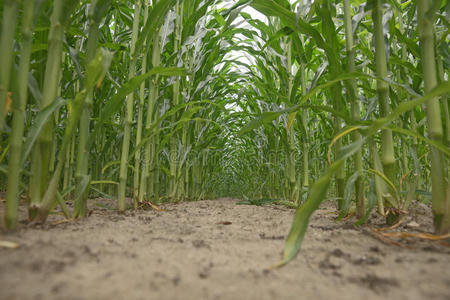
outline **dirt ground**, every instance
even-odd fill
[[[75,222],[58,223],[60,216],[53,214],[46,225],[27,225],[23,221],[17,231],[10,233],[0,232],[0,241],[16,242],[20,247],[14,249],[0,246],[0,299],[237,299],[450,299],[450,247],[442,243],[415,239],[397,240],[398,245],[382,240],[367,227],[355,228],[350,221],[336,222],[333,205],[326,203],[313,216],[300,253],[294,261],[281,269],[267,270],[280,259],[286,235],[295,210],[276,205],[262,206],[236,205],[237,200],[221,199],[213,201],[189,202],[163,205],[164,211],[147,210],[129,211],[122,215],[94,204],[105,200],[90,200],[91,216]],[[431,231],[432,226],[429,208],[419,203],[397,230],[415,231],[420,230]]]

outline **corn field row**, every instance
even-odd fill
[[[169,201],[208,199],[225,196],[247,199],[274,199],[298,208],[286,243],[284,263],[298,252],[310,216],[324,200],[335,200],[341,218],[354,212],[362,225],[374,210],[384,216],[388,224],[396,223],[415,199],[432,203],[436,233],[448,233],[450,226],[450,123],[448,92],[450,6],[447,1],[412,0],[315,0],[250,0],[232,1],[210,0],[123,0],[1,0],[0,4],[1,28],[0,58],[0,190],[6,191],[5,226],[10,229],[17,227],[19,199],[27,200],[29,220],[43,223],[57,205],[68,219],[86,217],[89,199],[96,197],[112,198],[120,212],[128,208],[126,199],[132,199],[133,208]],[[73,203],[72,212],[66,201]]]

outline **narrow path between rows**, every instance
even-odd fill
[[[124,215],[102,208],[95,208],[90,217],[73,223],[52,224],[61,217],[55,216],[43,227],[21,227],[16,233],[0,234],[0,239],[18,243],[21,247],[14,249],[0,248],[0,299],[270,299],[450,299],[450,249],[433,242],[413,241],[406,245],[410,248],[387,245],[370,235],[366,229],[357,229],[349,223],[334,221],[335,210],[330,203],[325,203],[312,218],[300,255],[284,268],[273,270],[266,269],[279,259],[294,211],[280,206],[259,206],[236,205],[237,200],[221,199],[214,201],[202,201],[163,205],[164,211],[127,211]],[[419,206],[414,222],[419,223],[422,228],[431,226],[424,215],[430,213],[427,207]],[[90,200],[92,204],[103,200]]]

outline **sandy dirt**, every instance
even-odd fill
[[[367,227],[355,228],[350,221],[336,222],[333,205],[325,203],[313,217],[300,254],[288,265],[280,269],[267,270],[280,259],[286,235],[295,210],[276,205],[262,206],[236,205],[236,199],[215,200],[162,205],[166,211],[147,210],[129,211],[122,215],[94,204],[102,200],[90,200],[91,216],[75,222],[55,224],[61,217],[53,214],[46,225],[28,225],[22,222],[18,231],[10,233],[0,232],[0,240],[14,242],[21,246],[14,249],[0,247],[0,299],[238,299],[450,299],[450,248],[442,243],[415,239],[397,240],[399,245],[384,242]],[[412,216],[406,218],[399,230],[431,231],[432,226],[429,208],[419,203]]]

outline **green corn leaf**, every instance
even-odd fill
[[[440,150],[440,151],[448,156],[450,156],[450,148],[441,142],[427,138],[418,133],[418,132],[394,126],[389,126],[386,128],[388,128],[394,132],[409,136],[414,137]]]
[[[105,49],[101,48],[97,51],[95,58],[91,60],[88,66],[86,71],[85,86],[86,89],[90,89],[95,87],[99,87],[101,82],[106,74],[111,64],[113,56],[112,53]]]
[[[351,175],[347,181],[345,188],[343,203],[341,210],[341,212],[337,219],[341,219],[347,215],[349,210],[356,181],[363,175],[363,172],[359,171],[357,171]]]
[[[377,202],[375,191],[374,183],[372,181],[371,186],[371,191],[369,191],[367,198],[367,206],[365,215],[359,220],[353,224],[356,226],[358,226],[363,224],[367,221]]]
[[[147,22],[142,30],[142,33],[140,34],[135,46],[135,53],[141,53],[143,49],[144,44],[147,40],[147,48],[151,44],[151,40],[154,34],[159,27],[167,13],[175,4],[177,0],[159,0],[152,9]],[[145,51],[146,54],[148,51]]]
[[[118,112],[123,106],[126,96],[133,92],[140,87],[141,83],[150,77],[154,75],[169,76],[181,76],[186,74],[185,69],[176,67],[156,67],[144,74],[134,77],[124,84],[117,92],[107,103],[103,109],[100,115],[100,119],[97,125],[97,129],[109,118],[114,114]]]
[[[364,144],[366,140],[374,135],[381,129],[385,127],[391,122],[402,114],[427,101],[433,98],[450,92],[450,84],[447,80],[425,95],[416,99],[400,104],[388,117],[376,120],[368,129],[364,137],[359,142],[355,142],[342,148],[343,156],[334,162],[320,178],[313,184],[305,204],[297,210],[288,236],[286,241],[283,259],[273,267],[279,267],[284,265],[290,261],[298,254],[311,216],[325,198],[331,179],[334,175],[344,163],[346,159],[355,153]]]
[[[293,259],[299,251],[307,229],[310,217],[318,208],[325,197],[331,180],[336,172],[343,164],[345,160],[339,160],[331,165],[322,177],[314,183],[311,189],[307,200],[304,205],[297,209],[286,241],[282,260],[273,267],[279,267],[284,265]]]
[[[21,160],[21,165],[24,165],[26,160],[28,157],[32,149],[34,144],[39,136],[44,126],[56,110],[57,110],[62,106],[68,102],[62,98],[57,98],[52,104],[48,106],[38,113],[29,131],[24,143],[22,151]]]
[[[87,191],[89,188],[90,183],[91,179],[89,175],[83,175],[81,178],[80,182],[81,183],[77,184],[77,188],[75,193],[74,202],[75,203],[74,212],[75,214],[79,209],[80,211],[80,205],[82,205],[81,201],[83,197],[83,196]]]
[[[242,135],[260,126],[268,123],[273,121],[274,120],[282,114],[282,112],[263,112],[260,117],[250,122],[240,130],[239,135]]]
[[[266,43],[262,48],[261,51],[263,51],[263,50],[274,42],[279,40],[282,37],[291,35],[294,31],[291,28],[287,27],[283,27],[283,28],[277,31]]]

